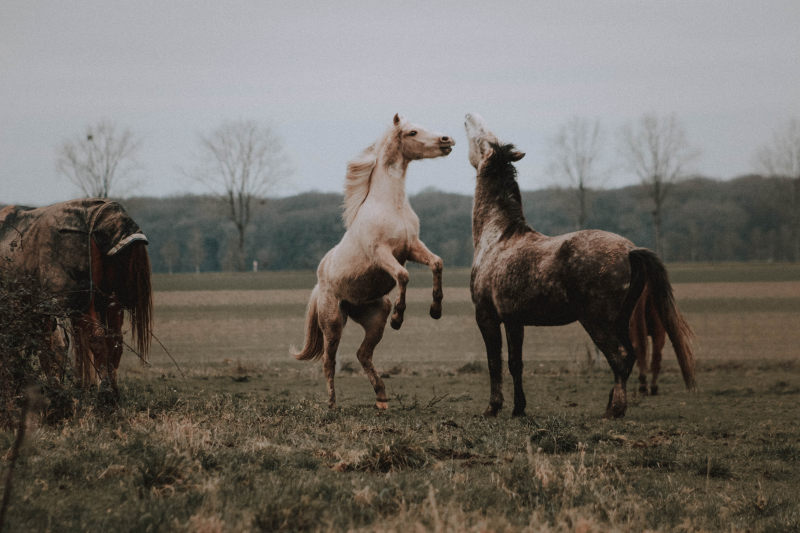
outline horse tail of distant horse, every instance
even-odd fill
[[[695,368],[694,355],[691,343],[693,332],[677,308],[666,270],[662,262],[654,252],[643,248],[636,248],[629,253],[632,270],[632,279],[643,279],[647,290],[641,296],[649,298],[672,343],[687,389],[696,391]]]
[[[313,290],[308,305],[305,329],[305,339],[304,346],[301,352],[292,355],[299,360],[308,360],[317,359],[323,355],[324,349],[324,341],[323,334],[318,321],[318,305],[317,301],[319,288],[317,284]]]

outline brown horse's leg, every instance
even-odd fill
[[[323,368],[326,379],[329,399],[329,408],[335,408],[336,404],[334,382],[336,359],[336,355],[346,318],[339,307],[338,300],[331,295],[320,294],[318,301],[318,320],[323,333],[324,342],[323,363]]]
[[[430,308],[430,316],[435,319],[440,319],[442,312],[442,301],[443,297],[442,282],[442,277],[443,263],[441,258],[431,252],[421,240],[417,239],[411,246],[409,259],[415,262],[427,265],[431,270],[433,274],[433,289],[432,293],[433,301]]]
[[[666,340],[666,333],[660,320],[656,319],[651,332],[652,342],[651,380],[650,391],[652,395],[658,394],[658,390],[657,379],[660,372],[663,350]]]
[[[85,331],[85,327],[83,317],[72,317],[71,322],[73,345],[73,349],[75,360],[76,374],[80,382],[81,387],[88,387],[93,381],[93,361],[91,361],[91,352],[88,346],[88,335]]]
[[[524,416],[525,412],[526,402],[522,382],[522,372],[523,368],[522,355],[522,347],[524,335],[524,326],[521,324],[511,324],[505,323],[506,336],[508,347],[508,365],[514,384],[514,407],[512,412],[512,416]]]
[[[365,329],[365,337],[357,352],[357,357],[376,393],[376,408],[381,409],[388,409],[387,398],[383,381],[376,371],[372,361],[373,353],[375,348],[382,338],[387,319],[391,311],[391,301],[385,297],[380,300],[354,308],[348,310],[348,315]]]
[[[639,392],[643,394],[647,394],[647,353],[648,349],[647,330],[646,312],[647,296],[647,288],[646,285],[633,311],[629,323],[629,334],[635,353],[639,374],[638,378],[639,382]]]
[[[106,352],[108,355],[108,359],[106,371],[106,376],[114,393],[118,393],[117,378],[117,372],[123,350],[123,341],[122,330],[124,311],[122,307],[115,297],[112,296],[107,311],[107,330],[105,339],[106,343]]]
[[[502,407],[504,400],[502,390],[502,362],[501,358],[502,344],[502,340],[499,320],[483,317],[479,311],[476,318],[486,347],[488,365],[490,377],[490,396],[489,405],[485,411],[483,416],[496,416]]]
[[[41,349],[39,353],[39,359],[41,368],[45,375],[49,383],[55,382],[58,377],[63,377],[63,355],[67,352],[68,342],[66,335],[58,323],[57,319],[51,318],[43,320],[41,330],[44,331],[50,331],[49,338],[49,342],[46,343],[46,347]]]
[[[398,286],[398,295],[394,305],[394,312],[391,317],[391,327],[396,330],[400,328],[403,322],[406,305],[406,291],[409,278],[408,272],[397,260],[388,247],[381,247],[376,250],[376,258],[379,265],[394,278]]]
[[[87,329],[89,336],[89,346],[93,356],[94,364],[94,368],[100,387],[108,386],[108,380],[110,360],[110,353],[108,350],[108,337],[104,322],[101,318],[94,310],[93,305],[86,320]]]

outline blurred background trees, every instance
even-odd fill
[[[690,146],[683,128],[674,115],[662,117],[652,114],[645,114],[637,122],[624,126],[620,134],[620,152],[626,169],[638,178],[647,193],[652,205],[652,213],[654,237],[654,249],[659,256],[665,257],[663,239],[664,235],[663,222],[665,203],[675,183],[687,176],[687,166],[700,154]]]
[[[576,209],[576,229],[587,229],[587,223],[591,190],[602,185],[602,172],[599,166],[604,141],[599,120],[591,120],[579,117],[574,117],[561,127],[555,137],[551,140],[550,153],[551,161],[548,168],[553,177],[565,183],[574,194]]]
[[[770,142],[761,147],[757,152],[756,158],[759,169],[769,175],[787,180],[787,197],[790,201],[790,207],[792,215],[789,221],[790,225],[792,254],[792,261],[800,261],[800,120],[793,118],[788,120],[784,127],[775,131]]]
[[[118,129],[113,122],[103,120],[86,127],[85,133],[63,142],[58,149],[56,160],[57,171],[73,183],[88,197],[108,198],[113,195],[119,197],[129,193],[135,185],[135,171],[139,168],[136,156],[140,146],[140,140],[128,129]]]
[[[671,261],[800,261],[800,121],[791,118],[753,153],[757,173],[723,181],[689,175],[687,168],[697,155],[677,117],[645,115],[618,131],[617,172],[627,171],[641,183],[614,189],[603,188],[613,163],[599,121],[576,117],[565,123],[550,140],[548,173],[557,180],[552,188],[522,192],[525,214],[532,227],[550,235],[573,231],[576,227],[597,228],[619,233],[639,245],[654,249]],[[206,186],[210,194],[163,198],[131,197],[124,204],[150,238],[150,258],[156,272],[186,272],[243,270],[256,259],[263,270],[314,269],[325,252],[338,242],[345,230],[341,222],[341,194],[309,192],[281,198],[270,197],[290,180],[292,173],[281,138],[269,127],[253,121],[229,121],[200,138],[193,171],[186,173]],[[65,176],[85,176],[84,193],[97,196],[120,195],[124,185],[130,185],[139,143],[129,130],[120,131],[111,123],[101,122],[87,128],[86,134],[63,144],[58,155],[58,164]],[[409,198],[421,221],[422,239],[450,266],[469,266],[472,260],[471,195],[446,193],[430,188]]]
[[[225,206],[225,216],[235,227],[238,239],[235,248],[231,250],[232,258],[237,270],[245,270],[245,238],[252,219],[253,206],[256,201],[265,198],[276,186],[285,182],[290,178],[291,172],[281,138],[268,126],[252,121],[226,121],[210,133],[200,137],[199,144],[198,164],[190,174],[193,178],[207,186]]]

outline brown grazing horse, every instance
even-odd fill
[[[77,374],[84,386],[99,383],[117,393],[117,371],[123,349],[122,327],[124,311],[128,311],[135,348],[143,358],[147,355],[152,331],[151,269],[146,248],[147,240],[138,226],[118,203],[102,199],[79,199],[40,208],[9,206],[0,211],[0,275],[33,278],[51,295],[59,308],[65,311],[75,356]],[[51,337],[57,344],[60,336],[53,319]],[[56,361],[44,361],[45,372],[53,372]]]
[[[526,403],[522,382],[522,348],[524,325],[556,326],[578,321],[606,357],[614,373],[615,384],[610,393],[606,411],[606,417],[623,417],[627,406],[626,383],[637,357],[629,335],[630,317],[646,283],[653,307],[676,349],[686,386],[691,389],[695,387],[693,355],[690,344],[690,329],[676,307],[665,268],[657,256],[649,250],[635,247],[629,240],[609,232],[590,230],[550,237],[529,228],[524,217],[514,163],[525,155],[510,144],[502,144],[478,115],[468,114],[465,123],[469,144],[469,160],[477,172],[472,224],[473,228],[474,256],[471,278],[471,290],[477,321],[486,346],[492,393],[485,415],[496,416],[503,403],[501,354],[502,344],[500,325],[504,323],[508,348],[508,366],[514,381],[514,416],[524,415]]]
[[[373,352],[382,337],[392,305],[387,295],[397,284],[398,292],[391,320],[393,329],[399,329],[403,322],[407,284],[410,276],[404,265],[409,260],[426,265],[433,271],[433,300],[429,314],[436,319],[441,317],[442,285],[442,259],[430,252],[419,238],[419,220],[409,204],[405,190],[405,175],[410,161],[449,155],[455,143],[451,137],[428,131],[395,114],[392,125],[385,134],[348,165],[345,184],[344,219],[347,230],[339,243],[322,258],[317,271],[318,281],[312,292],[308,305],[304,349],[293,356],[301,361],[322,357],[331,409],[335,406],[334,374],[336,353],[348,316],[365,328],[365,337],[356,354],[376,393],[376,408],[388,408],[384,384],[372,363]]]
[[[650,337],[652,355],[650,363],[651,380],[649,390],[650,395],[658,394],[657,378],[660,372],[663,348],[665,344],[667,334],[651,296],[649,287],[646,283],[641,295],[632,313],[630,323],[630,338],[637,357],[637,364],[639,371],[639,393],[648,394],[647,378],[648,364],[648,337]],[[684,354],[678,354],[682,346],[679,344],[674,346],[679,363],[688,357]]]

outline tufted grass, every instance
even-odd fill
[[[666,352],[659,397],[641,397],[631,384],[628,413],[623,420],[601,420],[612,378],[604,360],[592,360],[580,328],[527,328],[524,362],[528,417],[511,418],[511,384],[506,372],[506,405],[496,420],[480,417],[488,399],[488,372],[464,286],[452,287],[445,294],[445,316],[438,323],[427,317],[428,287],[414,289],[403,330],[387,332],[374,360],[386,381],[390,410],[375,411],[373,391],[354,356],[361,332],[351,323],[342,342],[337,388],[338,409],[329,411],[320,364],[295,362],[288,356],[289,346],[301,342],[306,288],[271,290],[163,290],[156,293],[156,331],[188,377],[183,378],[166,355],[155,351],[147,368],[126,354],[121,372],[121,401],[116,411],[83,409],[73,418],[51,426],[34,417],[17,467],[7,524],[7,531],[346,531],[568,531],[797,530],[800,526],[800,455],[797,407],[800,403],[800,362],[797,357],[796,312],[792,306],[718,306],[713,300],[798,298],[796,282],[677,283],[676,294],[697,334],[699,393],[685,393],[672,352]],[[0,431],[0,476],[5,476],[13,432]]]

